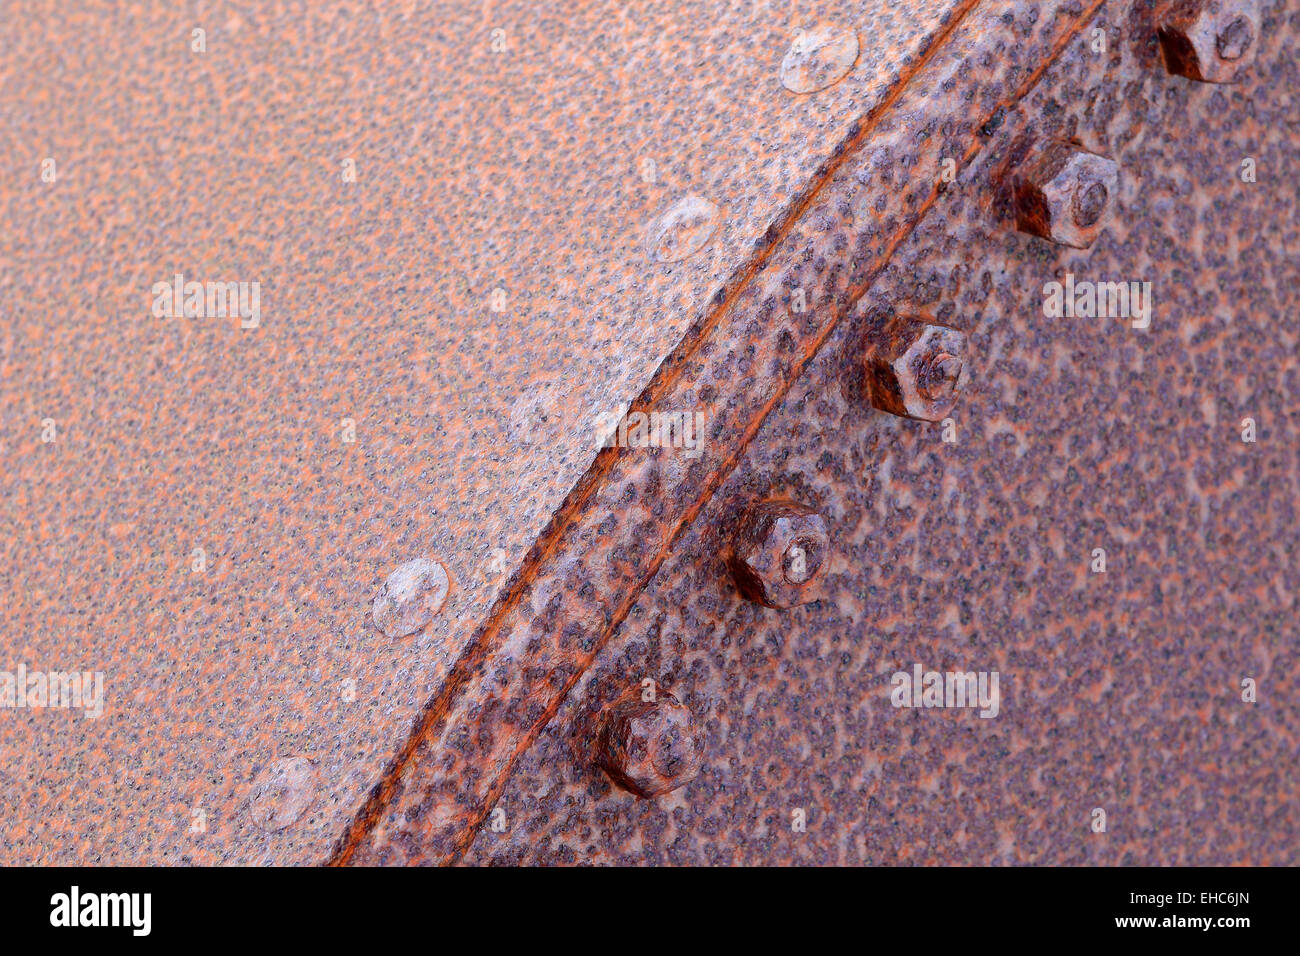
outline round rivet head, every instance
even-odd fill
[[[268,832],[282,830],[298,821],[316,799],[316,773],[310,761],[301,756],[276,761],[260,773],[253,782],[249,800],[250,814],[255,825]]]
[[[925,421],[941,421],[954,408],[964,382],[967,360],[967,339],[964,332],[917,318],[897,316],[868,337],[864,350],[864,371],[867,396],[874,407],[898,416]]]
[[[1165,0],[1156,9],[1157,28],[1166,66],[1171,73],[1201,82],[1221,84],[1234,82],[1255,56],[1260,28],[1259,0]]]
[[[830,25],[821,25],[811,30],[798,32],[781,64],[780,77],[782,85],[792,93],[803,94],[816,92],[832,86],[848,74],[858,59],[859,41],[855,31]]]
[[[673,695],[665,691],[652,692],[651,700],[645,699],[646,691],[636,685],[606,707],[601,717],[596,746],[596,761],[615,784],[642,798],[656,797],[685,785],[698,775],[703,759],[703,738],[692,712]]]
[[[1112,159],[1087,151],[1071,143],[1051,142],[1038,150],[1016,169],[1013,175],[1014,199],[1017,228],[1022,232],[1075,248],[1089,248],[1104,227],[1110,216],[1118,184],[1118,166]]]
[[[402,564],[390,574],[372,605],[372,615],[375,625],[390,638],[404,637],[425,627],[441,610],[450,590],[450,579],[444,566],[436,560],[421,558]]]
[[[721,214],[720,206],[698,195],[689,195],[679,200],[649,223],[646,229],[645,244],[648,257],[654,263],[673,263],[689,258],[704,248],[717,227]]]
[[[731,571],[738,589],[744,598],[768,607],[783,609],[811,602],[818,598],[829,555],[829,537],[824,519],[816,508],[785,498],[774,498],[755,503],[747,509],[734,529],[724,559]]]

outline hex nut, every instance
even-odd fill
[[[1014,196],[1018,230],[1074,248],[1088,248],[1106,224],[1113,206],[1118,183],[1118,165],[1112,160],[1068,143],[1053,141],[1017,169],[1014,176]]]
[[[967,338],[963,332],[916,318],[895,317],[881,330],[869,337],[864,348],[865,382],[868,397],[874,407],[898,416],[925,421],[941,421],[953,409],[965,380]]]
[[[615,784],[642,798],[656,797],[685,785],[698,775],[703,761],[704,742],[691,711],[669,692],[659,690],[650,701],[644,700],[642,688],[637,685],[608,705],[602,716],[597,739],[597,763]]]
[[[776,498],[759,502],[750,507],[741,518],[731,541],[726,558],[740,593],[747,599],[768,607],[782,609],[809,603],[817,599],[829,556],[829,537],[824,519],[817,509],[788,499]]]
[[[1169,72],[1197,81],[1220,84],[1234,82],[1245,68],[1255,60],[1261,21],[1258,0],[1166,0],[1156,11],[1157,31]]]

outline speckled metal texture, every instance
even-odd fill
[[[896,92],[863,118],[781,227],[768,233],[751,270],[717,297],[718,308],[689,331],[633,408],[704,408],[708,449],[698,458],[628,447],[604,450],[541,539],[530,560],[443,692],[434,697],[369,803],[339,843],[335,863],[455,862],[504,788],[515,762],[555,714],[692,522],[736,463],[763,420],[837,326],[838,321],[939,197],[941,159],[977,150],[994,120],[1036,83],[1044,66],[1075,39],[1095,4],[968,5],[916,62]],[[799,292],[809,308],[798,312]]]
[[[782,85],[780,65],[814,11],[708,1],[643,4],[254,2],[219,8],[91,2],[21,4],[0,16],[0,413],[3,447],[0,572],[10,584],[1,666],[104,672],[104,716],[31,708],[0,712],[0,858],[5,862],[321,862],[423,713],[454,713],[447,748],[466,822],[477,820],[512,757],[653,567],[703,486],[655,499],[658,477],[637,478],[638,505],[624,507],[626,480],[596,457],[595,416],[642,393],[658,369],[656,396],[707,356],[734,347],[712,331],[826,169],[868,117],[884,109],[972,6],[972,0],[818,3],[815,18],[857,29],[862,48],[845,76],[826,89],[797,96]],[[370,602],[394,568],[423,556],[446,566],[452,591],[437,620],[419,635],[389,640],[370,624]],[[260,322],[252,329],[229,317],[158,318],[152,289],[180,272],[190,281],[260,283]],[[699,253],[679,263],[650,260],[647,224],[691,194],[717,205],[720,219]],[[745,361],[736,355],[698,383],[700,402],[724,403]],[[288,812],[256,807],[271,779],[312,790],[283,798],[303,815],[269,832]],[[467,696],[466,676],[487,660],[479,678],[528,689],[513,697]],[[561,668],[525,659],[542,633],[573,658]],[[737,409],[720,427],[735,445],[758,408]],[[413,838],[442,813],[399,807]],[[436,859],[444,844],[433,839],[402,857]],[[620,514],[620,534],[595,541],[607,515]],[[607,549],[608,573],[588,569],[594,549]]]
[[[915,542],[934,532],[908,511],[922,496],[903,475],[934,476],[929,458],[855,455],[843,431],[814,457],[756,471],[743,456],[771,410],[819,390],[816,365],[877,314],[840,322],[866,289],[905,310],[914,298],[973,335],[976,357],[989,336],[936,300],[948,277],[901,281],[881,270],[908,250],[916,223],[959,202],[934,179],[943,158],[956,157],[966,182],[1051,61],[1069,61],[1100,1],[1030,4],[948,0],[894,7],[882,2],[818,5],[816,17],[857,26],[861,49],[847,76],[825,89],[794,95],[778,73],[800,20],[758,5],[410,6],[400,10],[253,3],[208,25],[202,54],[190,47],[203,16],[112,5],[35,9],[1,23],[0,290],[7,535],[0,560],[14,587],[5,648],[13,662],[106,669],[111,707],[100,721],[34,709],[0,715],[0,804],[6,862],[447,862],[459,859],[494,806],[506,815],[468,859],[657,860],[668,832],[679,858],[780,857],[776,823],[754,815],[782,779],[832,780],[836,747],[880,791],[881,775],[855,724],[791,738],[723,735],[764,758],[758,771],[723,749],[670,802],[723,793],[707,826],[665,830],[661,805],[613,803],[593,769],[575,712],[597,713],[603,679],[633,671],[626,652],[649,633],[646,608],[688,568],[702,595],[673,605],[706,627],[674,630],[660,669],[696,708],[707,702],[682,674],[767,659],[778,676],[749,684],[737,713],[770,726],[822,717],[854,633],[957,625],[912,614],[937,586]],[[737,483],[807,486],[868,559],[875,547],[909,560],[759,632],[718,628],[738,607],[698,537],[716,534]],[[453,590],[438,622],[416,638],[383,640],[367,622],[370,600],[393,567],[424,554],[447,565]],[[639,394],[635,406],[704,409],[708,447],[699,459],[630,448],[595,453],[593,415]],[[183,269],[193,278],[263,281],[263,324],[152,319],[149,286]],[[690,195],[718,205],[721,220],[697,254],[675,263],[648,254],[648,223]],[[984,622],[1029,606],[1028,582],[988,584],[1033,537],[1004,521],[991,558],[978,559]],[[1144,90],[1174,159],[1186,159],[1158,64],[1087,107],[1108,122]],[[1264,813],[1284,842],[1292,819],[1262,798],[1231,806],[1196,780],[1181,783],[1196,813]],[[1089,743],[1083,713],[1058,706],[1058,726],[1029,721],[1014,742]],[[1044,504],[995,485],[1003,462],[966,447],[966,465],[1016,517]],[[964,254],[981,276],[991,251],[1058,262],[1029,241],[994,230]],[[1172,262],[1176,190],[1132,235]],[[1277,121],[1256,135],[1276,150],[1295,67],[1270,37]],[[1060,657],[1101,620],[1094,613],[1023,653]],[[906,814],[941,784],[906,764],[913,786],[892,812]],[[1241,279],[1240,245],[1203,247],[1197,256]],[[1294,717],[1274,703],[1257,711],[1275,739],[1294,739]],[[1236,486],[1214,484],[1218,457],[1194,492],[1208,510]],[[1017,433],[990,393],[989,447]],[[1142,657],[1144,688],[1159,694],[1169,657]],[[1117,401],[1118,366],[1106,389],[1077,385],[1079,402]],[[844,642],[840,658],[803,673],[821,641]],[[1253,585],[1257,609],[1279,606],[1281,581]],[[1238,283],[1238,291],[1291,304],[1281,286]],[[1255,642],[1270,669],[1289,662],[1268,634]],[[1212,605],[1224,592],[1185,576],[1190,596]],[[1006,749],[1000,739],[960,756],[979,765]],[[914,433],[878,423],[868,448]],[[714,745],[728,709],[700,711]],[[592,840],[592,814],[602,814],[620,839]],[[815,487],[833,473],[846,492],[837,505]],[[1141,17],[1119,23],[1113,43],[1150,27]],[[948,255],[954,217],[927,240]],[[801,620],[828,622],[793,644],[790,629]],[[1178,738],[1163,748],[1176,769],[1188,744]],[[1255,247],[1294,248],[1293,229]],[[844,455],[867,483],[849,490]],[[1266,512],[1249,531],[1282,532]],[[40,440],[45,418],[58,423],[58,441]],[[1203,762],[1194,771],[1227,776],[1235,769]],[[1271,193],[1258,209],[1295,211]],[[44,158],[58,161],[59,178],[43,182]],[[1122,764],[1102,779],[1128,787]],[[840,830],[834,847],[866,845]]]
[[[1300,591],[1300,436],[1297,296],[1300,292],[1299,12],[1279,2],[1263,4],[1262,45],[1249,80],[1214,88],[1165,73],[1147,3],[1108,5],[1072,31],[1042,81],[1005,104],[975,96],[969,113],[924,138],[962,156],[958,174],[767,419],[733,472],[675,544],[672,556],[516,769],[496,806],[510,825],[478,834],[465,863],[1300,864],[1300,706],[1295,598]],[[611,787],[590,759],[593,723],[609,698],[647,676],[670,690],[705,723],[705,765],[694,782],[658,800],[637,800]],[[894,418],[867,407],[857,385],[862,339],[893,315],[927,311],[971,336],[972,376],[948,427]],[[823,601],[781,612],[759,607],[738,596],[721,559],[728,530],[749,502],[775,493],[818,503],[835,542]],[[1016,232],[1004,176],[1041,137],[1076,140],[1120,163],[1118,208],[1090,250],[1071,250]],[[1000,672],[999,714],[893,707],[892,674],[925,670]],[[1151,282],[1151,318],[1048,317],[1049,282]],[[863,146],[867,167],[906,189],[927,179],[914,134]],[[870,262],[845,216],[852,192],[828,183],[822,250],[855,248]],[[1019,10],[1012,32],[1035,34]]]

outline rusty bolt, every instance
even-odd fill
[[[648,798],[661,795],[687,784],[698,774],[702,763],[703,740],[690,710],[670,693],[660,690],[648,701],[643,698],[645,693],[640,686],[631,689],[607,706],[602,716],[597,743],[597,763],[615,783],[639,797]]]
[[[820,582],[829,556],[829,538],[824,519],[816,509],[791,500],[778,498],[757,502],[742,516],[731,543],[726,558],[741,594],[748,599],[768,607],[783,609],[817,600]]]
[[[880,410],[917,420],[940,421],[950,412],[956,401],[963,377],[967,340],[961,331],[913,318],[897,317],[868,339],[864,352],[867,392],[871,403]]]
[[[1069,143],[1055,142],[1048,145],[1017,169],[1013,178],[1018,230],[1075,248],[1088,248],[1105,224],[1117,189],[1118,167],[1114,160],[1086,151]]]
[[[1157,11],[1158,32],[1168,71],[1193,80],[1219,84],[1233,82],[1241,70],[1254,60],[1260,28],[1259,0],[1167,0]]]

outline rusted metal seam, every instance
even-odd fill
[[[559,542],[605,479],[621,450],[611,447],[602,451],[542,532],[508,588],[494,604],[470,647],[460,658],[438,695],[427,704],[406,742],[334,848],[329,865],[346,865],[388,804],[421,742],[439,725],[475,667],[488,655],[506,612],[516,606],[526,588],[537,578],[544,563],[559,550]],[[981,0],[966,0],[886,98],[870,111],[860,127],[830,159],[819,176],[768,235],[766,241],[718,306],[691,328],[632,407],[649,408],[680,379],[690,359],[701,348],[750,281],[767,265],[779,244],[838,171],[869,138],[881,120]],[[784,380],[742,433],[740,443],[715,471],[696,500],[677,521],[640,580],[609,617],[591,652],[578,660],[582,664],[557,693],[536,723],[527,731],[491,785],[474,818],[455,839],[452,863],[466,851],[477,829],[503,791],[513,766],[545,727],[656,574],[683,530],[692,523],[730,472],[767,417],[837,327],[842,316],[833,315],[811,344],[791,366]],[[1030,77],[991,116],[1008,104],[1014,105],[1036,84],[1065,47],[1099,10],[1106,0],[1092,0]],[[857,289],[851,289],[845,314],[878,277],[881,270],[943,192],[936,185],[913,218],[891,238],[881,264]],[[982,148],[978,137],[962,157],[967,161]]]
[[[486,657],[506,611],[517,604],[527,586],[536,579],[544,562],[557,552],[560,540],[604,481],[621,449],[604,448],[543,530],[504,592],[494,603],[468,650],[461,655],[436,697],[426,705],[407,740],[337,844],[328,864],[345,866],[364,837],[373,828],[420,743],[441,721],[461,687],[468,681],[474,666]],[[828,163],[825,170],[769,234],[763,246],[731,286],[730,294],[689,331],[630,408],[639,409],[650,407],[679,380],[691,356],[697,353],[755,275],[768,263],[779,243],[814,201],[817,194],[864,141],[910,83],[981,0],[965,0],[956,13],[934,37],[907,74]],[[641,582],[610,618],[586,663],[587,667],[631,608],[634,597],[654,576],[681,529],[694,518],[707,500],[707,495],[681,518]],[[484,816],[500,794],[514,762],[551,718],[582,672],[570,680],[512,756],[509,765],[494,784],[481,811]],[[458,856],[468,846],[475,828],[471,826],[457,846]],[[744,445],[758,432],[756,425],[743,434]],[[738,458],[728,461],[728,471]]]

